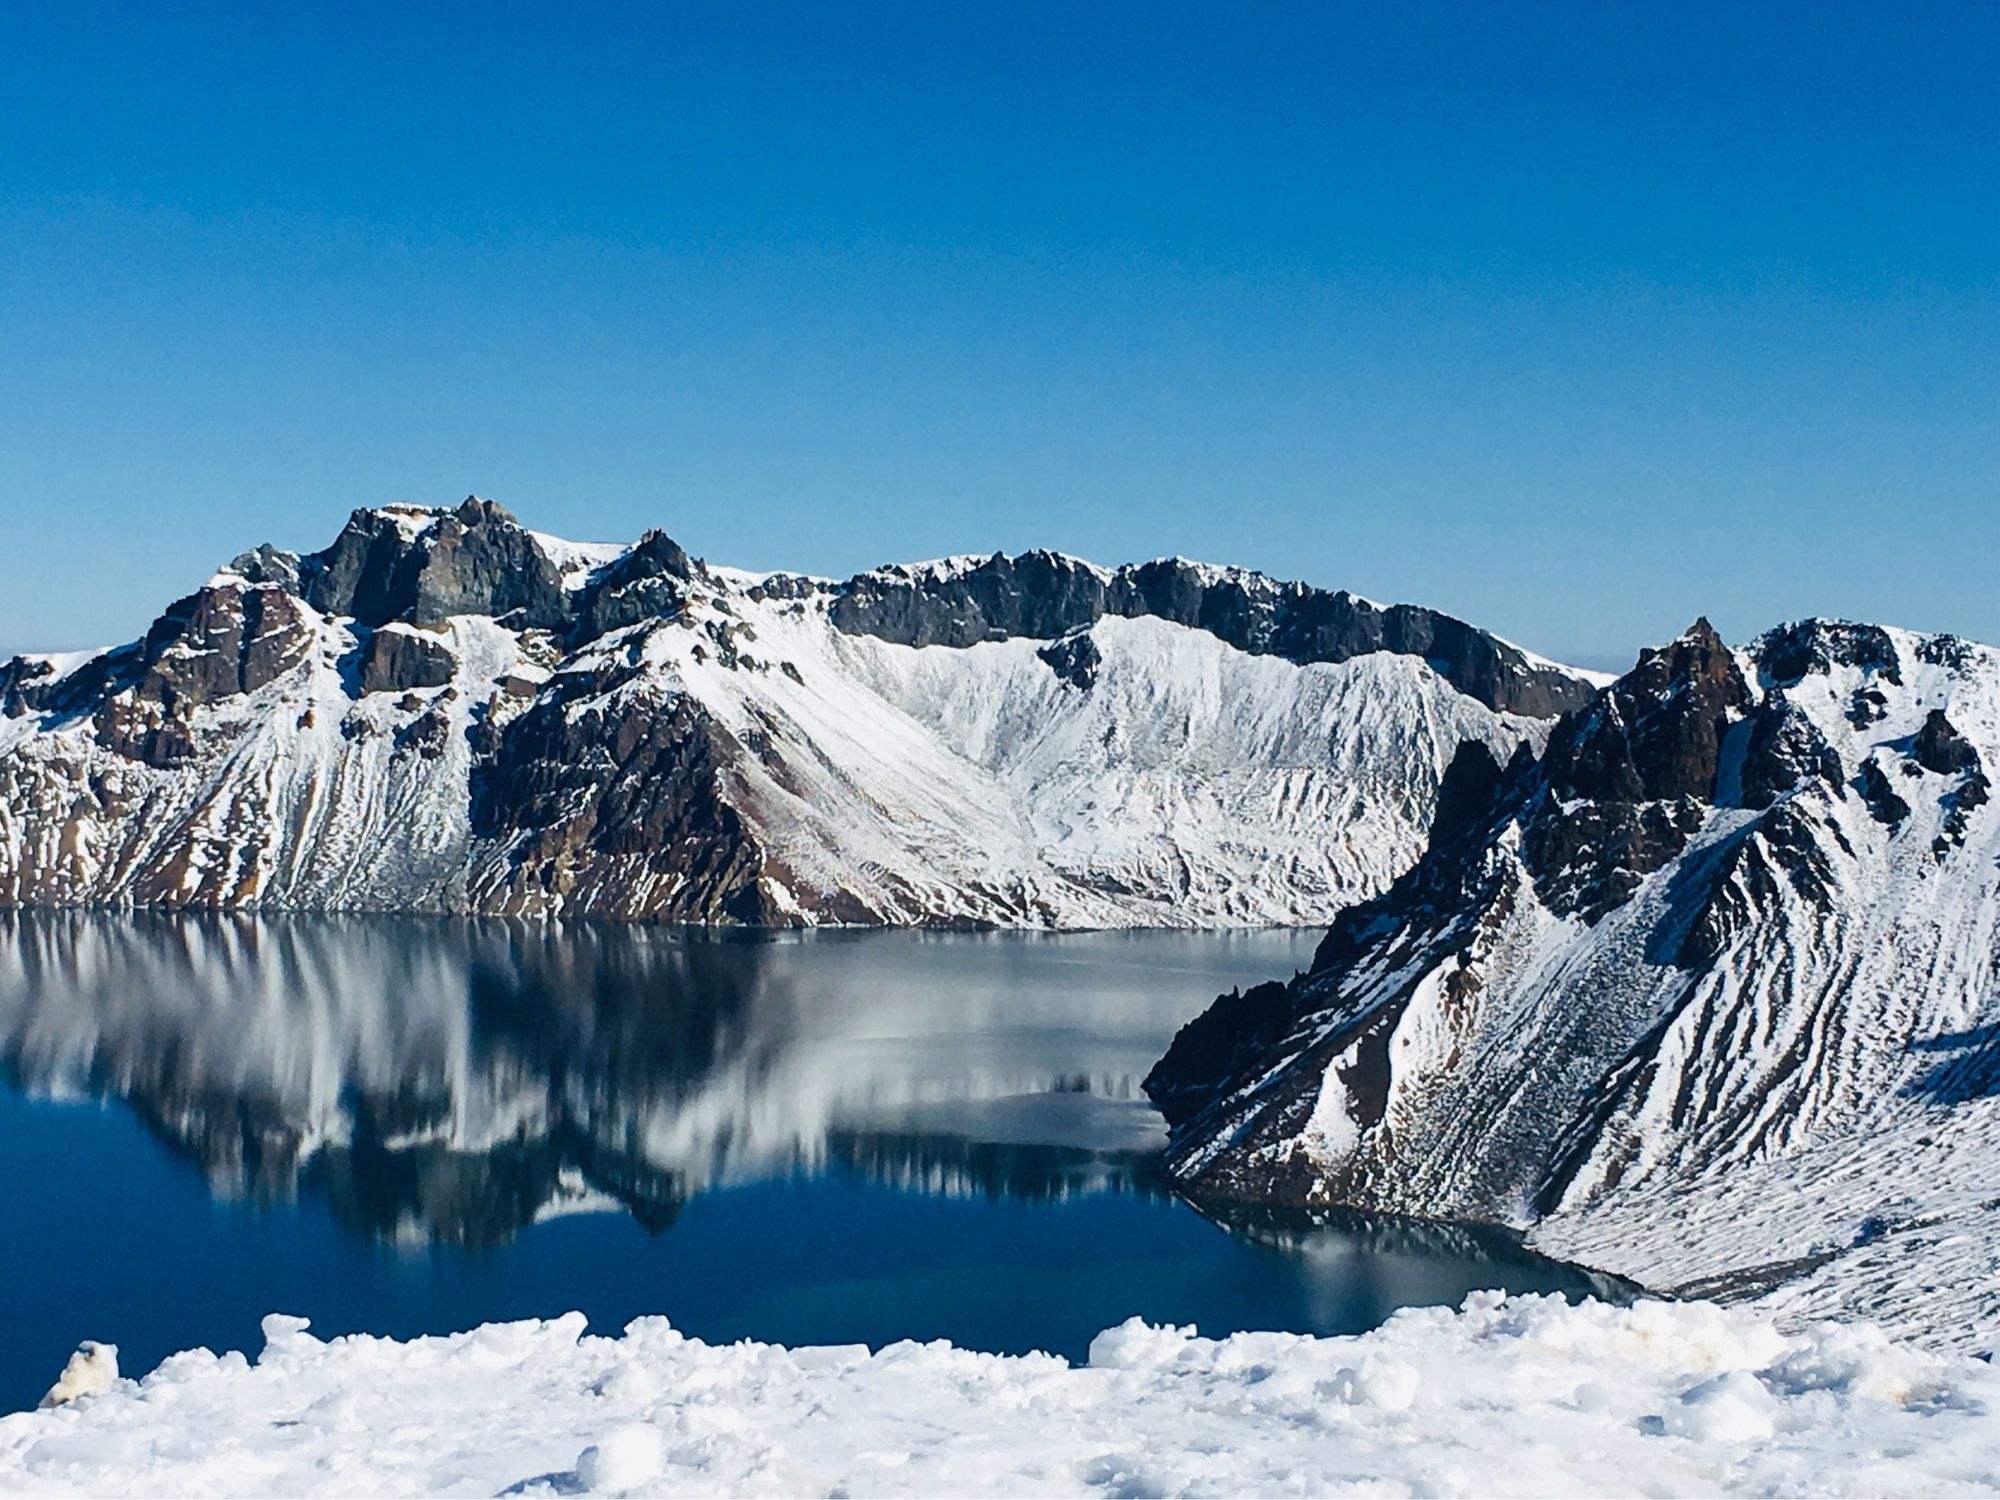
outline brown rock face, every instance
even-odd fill
[[[1596,919],[1626,899],[1644,877],[1681,853],[1716,793],[1722,742],[1734,715],[1748,708],[1753,698],[1730,650],[1704,618],[1673,644],[1648,652],[1588,708],[1563,718],[1553,734],[1543,764],[1549,793],[1525,830],[1524,851],[1544,901],[1555,911]]]
[[[695,921],[768,921],[758,881],[763,857],[724,795],[720,767],[733,743],[693,700],[636,683],[614,692],[615,680],[564,679],[498,734],[490,759],[476,769],[472,789],[472,832],[481,847],[472,877],[473,900],[482,910]],[[593,700],[572,716],[568,705],[581,696]]]
[[[127,758],[158,769],[170,769],[191,761],[199,750],[190,725],[163,712],[157,704],[116,697],[104,703],[92,720],[97,743]]]
[[[356,511],[333,545],[298,562],[299,585],[308,601],[326,613],[352,616],[367,626],[402,620],[420,624],[440,622],[455,614],[484,614],[520,627],[559,628],[567,623],[568,613],[559,573],[531,536],[502,506],[470,497],[450,513],[385,509]]]
[[[1590,707],[1566,718],[1552,735],[1545,763],[1551,787],[1563,796],[1634,802],[1683,797],[1707,799],[1714,794],[1722,737],[1732,713],[1748,706],[1752,697],[1732,654],[1706,619],[1700,619],[1677,642],[1649,652]]]
[[[370,634],[361,651],[360,680],[363,693],[440,687],[450,683],[458,664],[451,650],[440,640],[420,631],[384,627]]]
[[[207,587],[169,607],[149,631],[142,644],[143,667],[136,683],[137,697],[167,707],[194,706],[259,689],[304,660],[315,637],[297,599],[280,588],[229,583]]]
[[[122,755],[162,769],[183,764],[194,756],[198,744],[185,716],[199,706],[260,689],[305,661],[315,634],[297,599],[278,588],[229,583],[209,586],[175,603],[159,618],[136,648],[108,654],[61,686],[64,697],[90,695],[92,723],[98,743]]]

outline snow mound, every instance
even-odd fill
[[[1477,1293],[1460,1309],[1406,1310],[1374,1333],[1345,1339],[1249,1332],[1216,1341],[1134,1320],[1098,1336],[1085,1369],[1046,1355],[1001,1358],[938,1344],[790,1349],[749,1343],[717,1348],[681,1336],[659,1317],[634,1321],[620,1338],[586,1336],[581,1314],[405,1342],[361,1336],[318,1342],[297,1319],[271,1318],[258,1362],[200,1351],[175,1356],[150,1376],[60,1409],[0,1418],[0,1489],[10,1493],[343,1494],[805,1493],[1302,1494],[1965,1493],[2000,1487],[2000,1374],[1983,1362],[1904,1349],[1863,1325],[1825,1324],[1788,1337],[1754,1314],[1699,1303],[1612,1305]]]

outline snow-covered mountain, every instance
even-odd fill
[[[2000,1087],[2000,811],[1990,804],[1989,770],[2000,755],[2000,652],[1954,638],[1811,620],[1731,651],[1703,621],[1559,723],[1541,757],[1524,748],[1506,762],[1468,744],[1447,774],[1427,855],[1386,893],[1339,915],[1306,975],[1223,998],[1185,1029],[1148,1079],[1148,1090],[1177,1123],[1172,1169],[1197,1196],[1324,1202],[1523,1222],[1550,1214],[1545,1239],[1606,1269],[1695,1281],[1730,1273],[1749,1291],[1820,1268],[1945,1211],[1994,1215],[1993,1201],[1967,1188],[2000,1141],[1986,1097]],[[1996,1252],[1985,1248],[1962,1289],[1991,1315],[2000,1305]],[[1748,1180],[1758,1193],[1727,1193],[1729,1224],[1689,1234],[1695,1207]],[[1930,1161],[1932,1176],[1911,1179],[1880,1153],[1899,1138],[1899,1162]],[[1649,1244],[1618,1229],[1654,1221]]]
[[[1443,615],[1175,559],[1110,570],[1049,552],[883,568],[843,582],[707,566],[655,531],[631,546],[577,545],[525,529],[496,504],[473,499],[451,510],[395,506],[357,511],[330,547],[305,557],[261,546],[167,609],[142,640],[101,653],[20,657],[0,668],[0,904],[419,910],[763,923],[977,923],[1047,927],[1317,923],[1384,887],[1418,855],[1442,771],[1467,741],[1504,758],[1593,691],[1589,680]]]

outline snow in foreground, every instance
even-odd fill
[[[1119,1495],[1257,1493],[1936,1493],[2000,1488],[2000,1374],[1981,1361],[1896,1346],[1870,1325],[1826,1324],[1790,1337],[1748,1311],[1655,1302],[1627,1308],[1475,1293],[1462,1310],[1408,1310],[1371,1335],[1325,1339],[1265,1333],[1210,1340],[1133,1321],[1098,1336],[1087,1369],[1045,1355],[1014,1359],[914,1343],[883,1349],[704,1345],[646,1318],[618,1338],[584,1337],[582,1315],[402,1343],[362,1336],[320,1343],[295,1318],[271,1317],[259,1361],[198,1351],[173,1357],[149,1378],[54,1410],[0,1418],[0,1492],[216,1494],[696,1492],[807,1494],[1090,1493]]]

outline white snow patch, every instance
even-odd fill
[[[84,665],[115,648],[109,646],[68,651],[21,653],[20,660],[41,663],[51,669],[48,676],[37,679],[37,686],[63,681]]]
[[[1216,1341],[1134,1320],[1098,1336],[1084,1369],[1048,1355],[999,1358],[939,1344],[789,1349],[750,1342],[720,1348],[681,1336],[662,1318],[638,1319],[618,1338],[586,1336],[581,1314],[401,1342],[358,1335],[320,1343],[298,1319],[268,1318],[262,1355],[181,1353],[146,1378],[55,1410],[0,1418],[0,1491],[51,1494],[839,1494],[1545,1494],[1984,1493],[2000,1485],[2000,1372],[1981,1362],[1902,1349],[1868,1330],[1829,1324],[1786,1337],[1761,1318],[1704,1304],[1566,1305],[1560,1299],[1477,1293],[1460,1309],[1405,1310],[1371,1334],[1343,1339],[1249,1332]]]
[[[582,586],[594,572],[626,555],[631,549],[630,544],[576,542],[546,533],[529,530],[528,534],[561,575],[564,588],[572,591]]]

